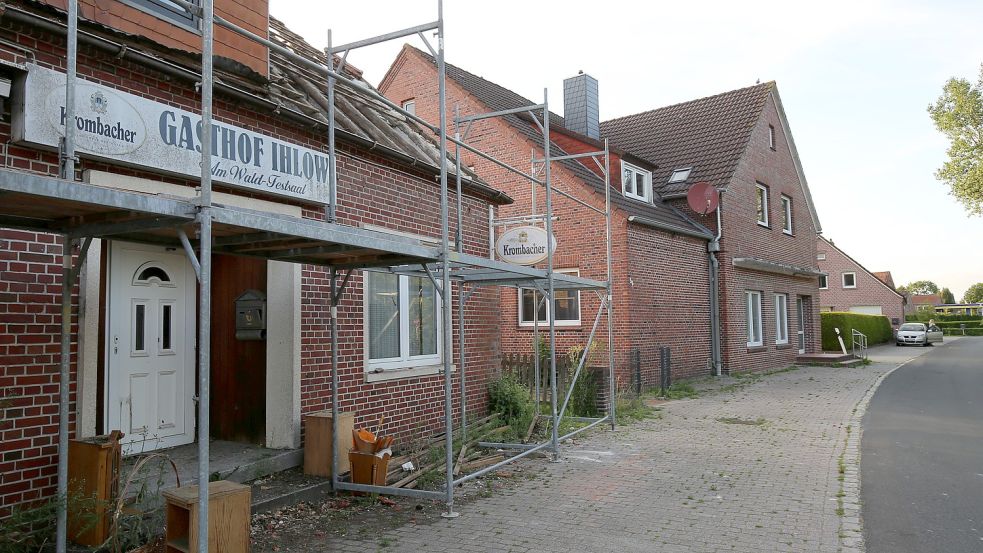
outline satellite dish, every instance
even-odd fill
[[[719,194],[716,188],[708,182],[697,182],[690,187],[687,194],[688,205],[693,211],[702,215],[706,215],[714,211],[719,204]]]

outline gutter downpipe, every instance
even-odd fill
[[[716,210],[717,224],[717,232],[713,239],[707,244],[709,267],[709,293],[710,315],[711,357],[713,376],[722,376],[722,366],[719,297],[719,262],[715,254],[720,251],[720,239],[722,234],[721,206],[719,202]]]

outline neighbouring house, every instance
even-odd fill
[[[819,277],[820,286],[820,311],[846,311],[864,314],[887,316],[896,330],[904,321],[906,297],[894,288],[893,278],[890,272],[871,272],[825,237],[819,236],[817,240],[817,258],[820,270],[827,274]]]
[[[211,434],[199,437],[196,414],[197,278],[177,236],[194,207],[199,171],[195,126],[200,124],[200,40],[196,20],[165,2],[145,0],[80,1],[77,112],[79,161],[71,182],[60,180],[57,147],[64,118],[66,45],[65,2],[18,0],[6,3],[0,15],[0,77],[13,83],[10,101],[2,103],[3,166],[0,170],[0,441],[0,518],[14,506],[53,495],[56,483],[62,238],[36,229],[78,229],[95,235],[72,295],[70,436],[85,437],[120,429],[127,435],[127,449],[144,451],[211,439],[248,443],[278,450],[303,446],[302,416],[331,407],[330,286],[326,264],[345,261],[351,267],[406,263],[405,256],[433,261],[440,233],[439,172],[443,161],[432,138],[367,93],[371,86],[337,85],[337,222],[326,221],[327,126],[324,76],[225,29],[217,29],[213,148],[216,211],[240,216],[215,225],[211,329]],[[356,414],[357,425],[386,416],[380,431],[404,440],[435,432],[443,423],[442,351],[448,347],[439,331],[440,303],[428,278],[354,270],[339,304],[339,408]],[[471,296],[463,323],[472,331],[466,347],[470,409],[479,413],[486,403],[485,378],[500,367],[499,291],[489,287]],[[216,13],[307,58],[325,63],[324,55],[269,15],[266,0],[216,0]],[[489,249],[488,210],[512,200],[469,174],[464,176],[463,241],[465,252],[484,257]],[[123,199],[173,207],[173,227],[144,219],[145,233],[132,223],[133,215],[92,198]],[[237,298],[265,301],[266,334],[236,330]],[[295,231],[258,231],[252,220]],[[19,182],[38,183],[17,193],[1,187]],[[328,234],[373,248],[331,243]],[[348,76],[360,81],[358,70],[348,67]]]
[[[940,294],[913,294],[908,297],[909,300],[905,312],[908,313],[914,313],[927,310],[935,310],[936,306],[944,305]]]
[[[943,304],[935,306],[935,312],[939,314],[952,315],[983,315],[983,303],[958,303],[954,304]]]
[[[645,387],[659,383],[659,346],[671,347],[673,378],[710,375],[712,362],[708,244],[713,236],[704,224],[663,201],[651,181],[657,168],[654,162],[618,148],[611,155],[611,171],[615,370],[622,389],[638,382],[638,372]],[[558,272],[571,272],[591,279],[606,280],[605,217],[572,200],[554,193],[556,252],[554,266]],[[597,82],[583,74],[567,80],[563,90],[566,119],[550,113],[551,156],[603,150],[598,135]],[[396,58],[378,88],[394,102],[413,106],[417,115],[434,124],[439,119],[436,61],[427,53],[406,44]],[[472,124],[468,141],[513,167],[529,168],[533,157],[544,157],[543,133],[528,114],[513,114]],[[543,100],[531,100],[452,64],[447,64],[447,108],[450,121],[457,109],[464,116],[531,106]],[[593,292],[558,292],[552,305],[540,309],[539,322],[556,317],[558,356],[586,344],[600,300]],[[515,203],[496,207],[496,218],[522,217],[544,212],[543,189],[505,171],[494,164],[465,152],[462,159],[480,176],[515,199]],[[537,292],[531,290],[504,290],[501,297],[502,347],[505,352],[532,352]],[[552,164],[553,186],[600,210],[605,206],[603,171],[590,159],[561,161]],[[607,344],[607,335],[602,330],[594,340]]]
[[[602,122],[599,133],[615,144],[659,166],[652,174],[653,189],[666,202],[720,234],[718,258],[720,287],[722,360],[725,369],[734,371],[767,369],[792,365],[799,354],[820,352],[819,291],[819,269],[816,262],[816,235],[822,230],[775,82],[769,82]],[[705,217],[691,211],[685,195],[690,186],[698,182],[707,182],[720,191],[720,227],[712,213]]]

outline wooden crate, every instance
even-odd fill
[[[352,433],[354,426],[354,413],[339,413],[338,427],[339,433],[337,440],[332,440],[332,416],[331,411],[323,411],[305,415],[305,425],[304,470],[305,474],[330,477],[331,472],[333,445],[339,449],[339,475],[350,471],[350,463],[346,453],[351,447]]]
[[[95,547],[105,542],[110,533],[112,503],[116,500],[119,484],[118,479],[121,460],[121,450],[118,438],[122,435],[116,432],[111,434],[82,439],[70,440],[68,452],[68,474],[71,496],[79,502],[68,510],[68,535],[74,543],[91,547]]]
[[[249,549],[249,540],[251,487],[227,481],[209,482],[208,541],[208,552],[213,553],[246,553]],[[166,503],[166,553],[195,553],[198,549],[198,485],[193,485],[167,490],[163,492]]]

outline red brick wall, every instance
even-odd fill
[[[201,35],[148,12],[116,0],[99,1],[81,0],[79,4],[79,13],[81,18],[130,34],[144,37],[160,45],[201,55]],[[214,55],[232,59],[247,66],[261,75],[267,76],[269,71],[267,47],[224,28],[216,25],[214,31]],[[269,13],[267,0],[215,0],[214,14],[263,38],[268,38]],[[40,0],[61,10],[67,10],[66,0]]]
[[[903,298],[838,249],[821,238],[817,238],[817,253],[825,254],[825,259],[818,261],[820,269],[828,274],[828,289],[820,290],[820,307],[827,310],[838,311],[849,311],[852,306],[881,306],[883,315],[899,323],[891,325],[896,329],[904,320],[904,305]],[[842,274],[846,272],[855,272],[856,288],[849,289],[843,287]]]
[[[630,290],[629,278],[646,293],[656,293],[663,297],[670,295],[677,283],[686,282],[685,292],[699,300],[692,310],[682,310],[701,332],[709,326],[708,311],[698,314],[701,305],[705,308],[709,292],[704,241],[685,237],[670,237],[665,233],[642,227],[629,227],[626,213],[615,208],[612,218],[612,248],[616,373],[620,387],[629,387],[633,376],[629,364],[632,347],[646,348],[642,360],[646,383],[657,381],[658,357],[649,355],[653,343],[673,345],[677,375],[705,374],[706,359],[709,355],[709,338],[677,341],[678,330],[662,327],[671,308],[662,307],[636,312],[638,301],[658,303],[658,299],[644,298]],[[579,269],[581,277],[606,280],[605,218],[555,193],[553,199],[554,214],[559,218],[553,228],[558,242],[554,266],[558,269]],[[439,113],[435,67],[413,50],[404,48],[380,86],[380,90],[397,103],[415,98],[417,116],[436,123]],[[468,142],[518,169],[529,170],[531,150],[538,158],[543,155],[541,142],[531,140],[500,117],[474,123]],[[472,154],[465,153],[462,157],[485,181],[509,194],[515,201],[514,205],[498,207],[496,217],[505,217],[530,214],[532,204],[532,183]],[[532,352],[533,328],[518,325],[517,291],[504,288],[501,294],[502,346],[504,352]],[[579,327],[557,327],[557,355],[563,355],[573,347],[585,345],[599,305],[595,292],[580,292],[581,320]],[[555,162],[551,176],[554,186],[603,210],[604,197],[562,165]],[[452,80],[448,78],[446,90],[449,121],[456,105],[464,115],[492,111]],[[612,162],[612,193],[621,193],[618,166]],[[537,213],[544,212],[544,189],[536,184]],[[606,344],[607,335],[603,320],[594,340]],[[607,352],[599,350],[596,364],[605,364]]]
[[[724,369],[730,371],[763,370],[783,367],[794,363],[797,352],[796,335],[798,324],[796,297],[808,298],[806,320],[807,352],[819,351],[818,280],[814,277],[795,277],[738,268],[733,265],[733,258],[752,257],[783,264],[816,268],[816,233],[773,97],[769,97],[763,111],[753,130],[747,149],[721,198],[722,234],[720,250],[722,347]],[[746,291],[762,291],[763,347],[750,349],[747,345]],[[777,292],[788,294],[789,346],[775,345],[774,296]],[[769,227],[758,226],[756,211],[756,185],[759,181],[769,187]],[[792,199],[793,236],[782,233],[782,210],[780,198],[783,194]],[[775,149],[770,148],[768,140],[769,124],[775,128]],[[717,223],[710,217],[698,218],[706,227],[715,228]],[[687,210],[685,198],[672,201],[679,208]]]
[[[60,296],[59,239],[52,235],[0,229],[0,386],[8,402],[0,406],[0,518],[13,505],[32,498],[52,495],[55,486]],[[438,198],[435,175],[395,163],[370,152],[339,144],[339,218],[344,224],[373,224],[413,233],[439,237]],[[356,410],[358,423],[377,420],[380,413],[386,414],[385,430],[404,440],[437,430],[442,424],[442,377],[409,378],[374,384],[365,384],[362,345],[361,276],[355,273],[340,306],[341,410]],[[311,266],[304,266],[302,294],[302,413],[330,408],[330,355],[327,271]],[[478,414],[485,410],[487,378],[499,368],[498,291],[492,289],[475,292],[466,307],[469,413]],[[200,111],[192,83],[178,82],[152,70],[104,56],[83,46],[79,58],[79,76],[193,111]],[[295,125],[274,115],[219,97],[215,104],[215,119],[324,151],[324,133]],[[24,28],[12,29],[8,23],[0,27],[0,37],[35,51],[39,64],[61,70],[64,59],[63,39]],[[464,244],[469,253],[487,253],[487,202],[466,196]],[[7,168],[57,175],[57,156],[51,152],[10,144]],[[192,180],[157,175],[83,158],[77,171],[92,169],[193,186]],[[0,123],[0,142],[10,138],[9,109]],[[23,55],[0,45],[0,58],[23,62]],[[306,208],[305,217],[324,219],[323,209]],[[74,424],[74,383],[77,376],[74,354],[72,360],[73,398],[72,416]],[[460,367],[454,374],[455,406],[457,402]],[[73,293],[73,308],[77,314],[78,290]]]

